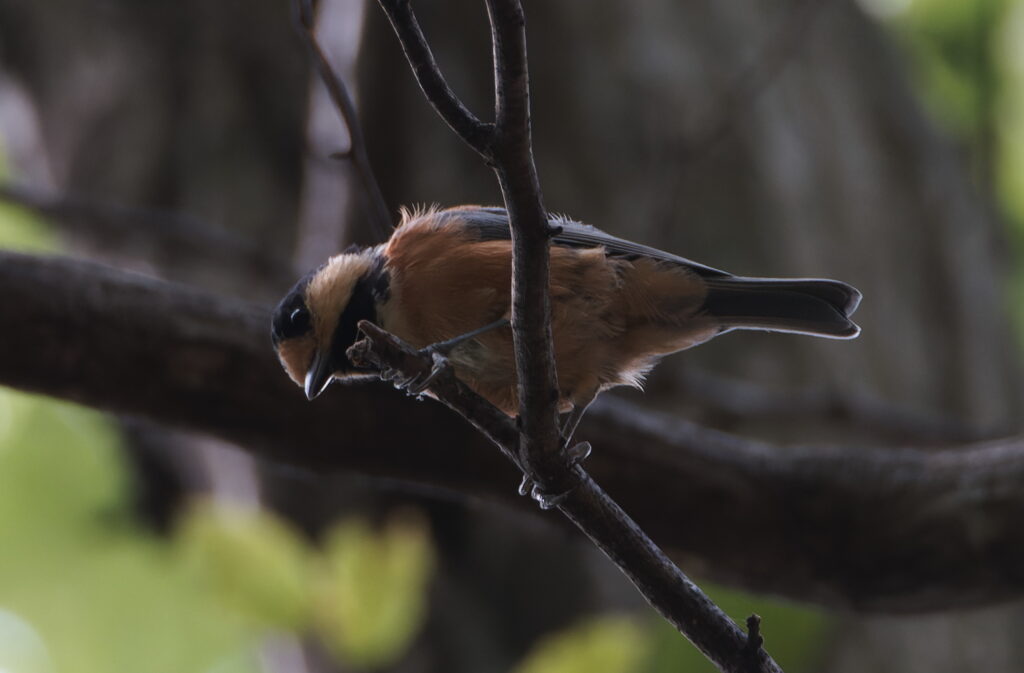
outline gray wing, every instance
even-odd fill
[[[857,289],[840,281],[825,279],[787,279],[739,277],[654,248],[638,244],[612,236],[594,227],[561,218],[554,218],[549,222],[563,230],[552,241],[558,245],[580,248],[604,247],[608,255],[629,259],[649,258],[683,266],[707,280],[709,293],[705,308],[713,315],[742,319],[739,326],[782,331],[792,331],[845,338],[856,336],[860,329],[847,318],[857,309],[862,295]],[[457,217],[484,240],[510,240],[510,230],[506,211],[501,208],[462,207],[443,211],[442,216]]]
[[[612,236],[592,226],[561,218],[550,219],[551,226],[561,227],[561,232],[553,238],[553,244],[578,248],[604,247],[609,255],[630,259],[641,258],[650,258],[683,266],[704,277],[728,277],[732,274],[656,249]],[[458,217],[463,220],[468,227],[476,231],[482,240],[509,240],[511,235],[507,213],[503,208],[487,207],[468,207],[445,210],[442,214]]]

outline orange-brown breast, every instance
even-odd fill
[[[578,249],[552,246],[550,288],[554,345],[563,412],[577,403],[586,403],[602,388],[623,384],[635,384],[656,356],[690,345],[684,335],[687,321],[703,302],[703,284],[691,272],[646,260],[634,262],[608,258],[603,248]],[[441,221],[429,213],[402,226],[392,238],[385,252],[391,277],[391,297],[380,313],[383,327],[418,347],[450,339],[510,315],[511,243],[503,240],[479,241],[454,217]],[[515,414],[517,407],[511,331],[506,327],[484,334],[453,352],[451,359],[459,377],[505,412]]]

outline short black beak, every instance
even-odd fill
[[[332,374],[332,370],[329,356],[324,355],[318,350],[315,355],[306,376],[304,389],[308,400],[312,400],[321,394],[330,382]]]

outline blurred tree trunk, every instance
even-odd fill
[[[548,208],[634,239],[745,275],[830,276],[854,283],[866,296],[857,317],[865,332],[856,342],[831,342],[781,335],[731,335],[666,363],[653,375],[644,402],[712,419],[684,383],[689,369],[698,368],[783,389],[819,386],[838,393],[864,393],[987,428],[1012,427],[1021,402],[1021,380],[1004,305],[1001,228],[949,145],[938,136],[912,98],[897,57],[877,28],[848,0],[823,0],[806,21],[798,3],[646,0],[639,2],[527,2],[537,159]],[[30,97],[47,159],[26,178],[70,193],[189,212],[277,250],[293,250],[305,177],[337,146],[304,148],[310,99],[308,69],[283,0],[104,2],[0,0],[0,65]],[[424,656],[445,671],[503,670],[535,636],[564,621],[588,602],[578,547],[450,504],[433,508],[446,558]],[[440,123],[417,90],[394,37],[376,7],[369,8],[358,84],[370,148],[390,204],[500,202],[491,172]],[[477,0],[416,4],[425,30],[456,91],[484,117],[492,105],[489,45],[483,4]],[[82,229],[72,236],[79,246],[109,260],[262,300],[274,299],[286,289],[254,269],[243,278],[181,256],[146,234],[111,237]],[[265,491],[312,533],[353,500],[371,509],[382,506],[357,479],[275,481]],[[872,429],[761,421],[729,427],[796,441],[872,438]],[[909,653],[892,670],[954,671],[953,665],[913,656],[931,627],[902,622]],[[892,630],[891,620],[880,626],[868,621],[848,630],[844,658],[888,646],[879,634]],[[765,59],[779,61],[761,73],[766,80],[737,84],[737,77]],[[447,625],[456,620],[481,627],[467,640]],[[781,40],[773,37],[797,19],[802,27]],[[728,131],[716,143],[707,140],[720,125]],[[967,626],[974,617],[936,617]],[[543,567],[525,577],[508,570]],[[369,240],[357,225],[349,237]],[[551,591],[530,590],[542,579]]]

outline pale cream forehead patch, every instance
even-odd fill
[[[343,254],[332,257],[327,263],[310,281],[304,294],[313,319],[313,328],[317,343],[324,349],[328,346],[341,314],[351,298],[354,286],[358,279],[369,271],[373,263],[369,254]]]

